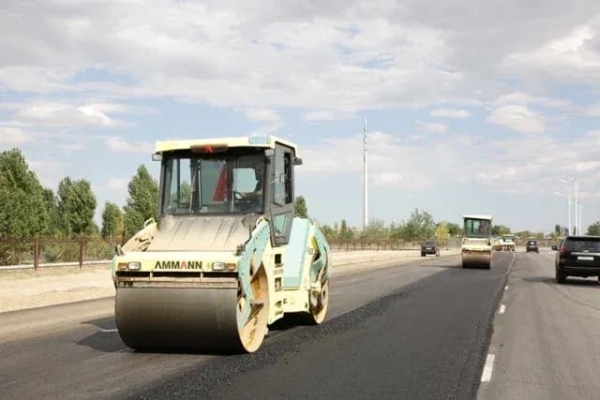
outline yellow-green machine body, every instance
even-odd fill
[[[492,240],[492,221],[493,219],[491,215],[463,215],[463,236],[461,249],[462,259],[462,268],[474,267],[490,269],[494,252]]]
[[[179,350],[233,352],[254,352],[260,348],[271,324],[290,314],[303,317],[313,324],[321,324],[327,315],[331,269],[330,248],[320,229],[310,219],[294,216],[294,169],[303,163],[296,155],[296,145],[273,136],[251,136],[246,137],[157,142],[153,159],[161,163],[159,214],[157,221],[150,219],[142,229],[122,247],[118,247],[112,266],[112,275],[116,289],[115,314],[118,332],[126,345],[137,350]]]

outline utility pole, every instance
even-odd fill
[[[364,121],[363,142],[363,229],[366,229],[368,226],[368,189],[367,156],[367,121],[365,117]]]

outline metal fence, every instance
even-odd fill
[[[84,264],[111,259],[114,253],[114,245],[122,242],[122,238],[108,239],[97,237],[60,238],[52,237],[37,237],[35,238],[0,238],[0,266],[7,266],[31,265],[34,269],[40,266],[74,264],[83,267]]]
[[[396,250],[400,251],[413,250],[419,250],[421,245],[422,241],[414,241],[399,239],[380,239],[376,240],[360,239],[327,239],[332,250],[333,251],[377,251]],[[439,246],[443,248],[452,249],[460,248],[462,238],[453,238],[442,240],[438,240]]]
[[[21,268],[32,268],[60,266],[89,266],[108,263],[114,254],[114,248],[116,244],[122,244],[124,241],[122,237],[114,238],[86,237],[70,238],[38,237],[36,238],[0,238],[0,269]],[[339,239],[329,238],[328,241],[332,251],[338,252],[353,251],[397,251],[420,250],[421,241],[410,241],[399,239],[382,239],[378,240],[358,239]],[[461,237],[453,237],[437,242],[442,249],[456,249],[461,247]],[[552,240],[541,240],[539,245],[549,247],[556,242]],[[525,240],[518,240],[517,247],[524,246]]]

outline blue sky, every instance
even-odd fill
[[[585,227],[600,218],[600,122],[600,5],[593,1],[579,0],[577,6],[557,13],[558,0],[530,6],[517,1],[490,1],[483,5],[475,0],[401,3],[389,0],[373,1],[283,2],[250,0],[246,2],[174,0],[127,1],[111,3],[89,0],[75,3],[64,0],[20,2],[9,0],[0,4],[0,149],[21,148],[45,186],[54,189],[64,176],[89,179],[98,198],[98,215],[107,199],[122,205],[127,195],[126,185],[142,162],[158,177],[158,167],[150,159],[155,140],[247,135],[261,130],[297,142],[304,164],[298,173],[297,192],[306,198],[310,215],[325,224],[345,219],[354,226],[362,223],[362,130],[364,117],[368,123],[370,217],[388,222],[405,220],[415,208],[430,212],[436,220],[459,222],[463,213],[492,213],[496,222],[516,230],[552,231],[555,223],[567,224],[567,199],[556,194],[570,189],[558,179],[577,177]]]

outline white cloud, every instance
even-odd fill
[[[4,147],[17,145],[18,146],[34,141],[33,135],[19,128],[8,126],[0,126],[0,146]]]
[[[131,104],[160,104],[166,98],[175,98],[193,105],[228,107],[246,114],[249,126],[227,126],[228,130],[275,132],[284,124],[284,116],[300,117],[306,126],[319,121],[339,121],[366,116],[390,118],[382,124],[375,120],[372,126],[399,126],[418,118],[416,129],[401,134],[370,132],[369,157],[374,185],[416,189],[459,182],[477,183],[505,191],[537,191],[553,185],[556,173],[570,170],[580,175],[583,184],[598,172],[596,161],[600,148],[600,137],[594,132],[567,136],[564,120],[579,126],[578,116],[600,116],[600,105],[580,106],[581,98],[594,95],[594,86],[570,86],[574,84],[596,85],[600,76],[600,3],[592,0],[577,0],[575,7],[565,7],[559,0],[549,0],[541,3],[464,1],[412,2],[377,1],[275,2],[271,0],[207,0],[200,2],[162,0],[107,2],[92,0],[78,2],[33,0],[29,2],[4,1],[0,15],[0,113],[2,145],[45,148],[49,144],[74,153],[90,149],[88,141],[99,138],[112,152],[148,154],[153,148],[154,131],[133,134],[127,127],[155,110],[135,107]],[[354,173],[360,179],[361,135],[340,141],[328,140],[304,147],[323,138],[291,126],[289,134],[302,138],[303,173]],[[479,127],[481,107],[490,113],[489,122],[523,134],[497,140]],[[176,130],[160,134],[180,136],[192,131],[192,121],[178,118]],[[462,118],[459,134],[435,118]],[[335,132],[346,131],[351,122],[329,123]],[[412,117],[412,112],[428,112],[431,117]],[[106,170],[105,182],[118,172]],[[72,140],[75,132],[86,139]],[[138,154],[126,158],[133,163]],[[570,152],[561,151],[568,143]]]
[[[383,172],[375,175],[372,179],[373,186],[384,187],[408,187],[414,190],[429,188],[433,187],[436,183],[434,178],[421,173],[412,172],[410,175],[396,172]]]
[[[589,116],[600,117],[600,104],[594,104],[589,106],[584,109],[584,113]]]
[[[583,162],[577,162],[571,165],[563,167],[563,170],[568,171],[586,172],[591,171],[599,170],[600,168],[600,161],[585,161]]]
[[[242,5],[233,1],[173,2],[169,0],[129,1],[107,4],[97,0],[86,1],[84,8],[77,3],[34,1],[34,7],[28,8],[17,2],[8,2],[0,19],[0,44],[8,56],[0,57],[0,88],[46,94],[67,93],[71,95],[93,94],[134,98],[168,96],[220,106],[269,108],[274,106],[335,111],[346,113],[385,107],[458,103],[477,103],[488,100],[507,90],[496,79],[537,77],[541,69],[558,79],[566,74],[587,79],[597,76],[595,41],[597,24],[593,17],[598,8],[593,0],[581,0],[576,7],[556,13],[557,0],[533,7],[491,3],[484,6],[469,0],[458,5],[444,0],[433,7],[419,0],[398,6],[387,0],[371,3],[361,0],[323,2],[300,6],[295,3],[251,0]],[[84,79],[90,67],[104,71],[108,77]],[[585,67],[574,61],[578,57],[587,62]],[[561,68],[554,73],[553,66],[557,61]],[[464,12],[477,6],[477,13]],[[111,74],[124,78],[110,80]]]
[[[457,109],[446,109],[442,108],[440,109],[435,109],[430,112],[430,115],[434,117],[449,118],[457,118],[462,119],[470,117],[471,115],[467,110]]]
[[[488,119],[491,122],[505,127],[512,130],[525,133],[543,133],[545,129],[545,124],[543,116],[532,111],[525,106],[519,105],[505,105],[496,108]]]
[[[130,181],[130,179],[122,178],[110,178],[108,182],[106,183],[105,187],[110,190],[121,190],[126,189]]]
[[[117,104],[112,104],[94,103],[79,105],[65,102],[47,101],[32,101],[20,103],[5,103],[0,105],[0,107],[14,112],[14,118],[20,121],[31,124],[36,124],[49,127],[76,127],[95,126],[109,128],[115,127],[118,122],[107,114],[114,113],[124,112],[125,108]]]
[[[131,153],[143,153],[150,154],[154,149],[154,144],[147,142],[130,142],[126,140],[121,137],[115,136],[105,137],[105,143],[108,148],[114,152]]]
[[[375,132],[369,143],[369,175],[373,184],[379,187],[398,188],[409,191],[435,187],[451,187],[457,184],[477,184],[507,193],[545,193],[551,195],[561,188],[557,178],[568,172],[577,174],[582,190],[597,187],[595,182],[600,165],[597,155],[600,150],[600,144],[594,136],[572,142],[570,152],[562,151],[564,147],[563,139],[549,136],[508,136],[500,140],[482,136],[456,135],[442,135],[434,143],[409,140],[410,135]],[[324,139],[318,144],[303,148],[304,165],[298,170],[298,174],[355,174],[359,179],[362,169],[362,138],[358,135],[344,140]],[[562,154],[558,160],[555,154]]]
[[[31,170],[35,172],[40,181],[43,186],[51,188],[51,187],[55,187],[56,184],[63,176],[64,171],[69,167],[69,164],[58,160],[46,157],[38,158],[27,157],[28,164]]]
[[[555,108],[565,108],[571,106],[571,101],[564,99],[547,97],[543,96],[536,96],[522,92],[512,92],[500,96],[493,102],[497,105],[537,105]]]
[[[268,123],[262,127],[258,130],[267,133],[273,133],[282,126],[280,114],[276,111],[271,109],[261,108],[255,108],[251,109],[246,109],[246,117],[253,121],[264,122]]]
[[[586,132],[586,136],[590,137],[597,140],[597,141],[600,145],[600,130],[593,130]]]
[[[448,130],[448,126],[444,124],[438,123],[428,123],[420,121],[416,121],[416,124],[420,126],[423,130],[433,133],[446,133]]]
[[[520,73],[539,74],[560,80],[567,79],[582,82],[588,81],[592,82],[597,80],[600,76],[600,55],[595,47],[597,40],[598,24],[590,21],[590,24],[582,24],[571,29],[563,35],[536,46],[527,51],[517,51],[506,56],[504,63],[506,67],[514,71],[520,70]]]
[[[303,119],[307,121],[329,121],[344,120],[349,119],[353,117],[353,113],[349,113],[330,111],[315,111],[311,112],[303,114]]]
[[[265,121],[272,122],[280,120],[280,115],[275,110],[267,109],[261,108],[263,109],[250,109],[246,111],[246,115],[250,120],[257,121]]]
[[[85,146],[81,143],[72,142],[72,143],[63,144],[57,145],[58,148],[67,151],[71,152],[72,151],[80,151],[85,149]]]

